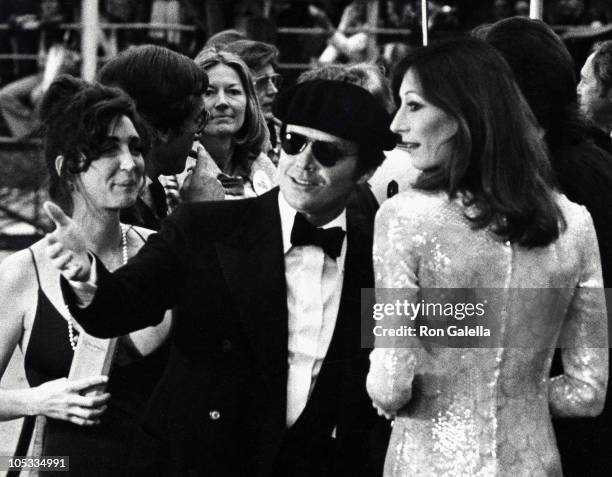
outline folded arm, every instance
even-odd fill
[[[561,343],[564,374],[551,378],[549,392],[549,402],[552,416],[563,417],[596,416],[602,411],[605,399],[608,377],[608,329],[606,307],[601,272],[601,265],[597,242],[591,219],[585,211],[585,232],[583,251],[583,269],[581,277],[568,311],[561,334]]]
[[[408,301],[417,301],[418,285],[416,273],[417,267],[417,259],[406,238],[411,229],[410,219],[399,216],[399,210],[389,202],[382,206],[376,219],[374,246],[374,263],[376,290],[376,300],[378,304],[388,302],[393,295],[393,290],[402,289],[403,295]],[[371,365],[367,380],[368,392],[375,406],[386,414],[394,414],[411,400],[414,375],[420,356],[423,351],[418,338],[405,337],[397,338],[376,336],[375,347],[370,356]],[[396,328],[406,324],[407,317],[387,314],[379,323],[387,329]]]

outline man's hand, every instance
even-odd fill
[[[61,208],[52,202],[47,201],[43,205],[44,209],[49,217],[54,223],[56,227],[54,231],[46,235],[46,239],[47,243],[46,250],[47,255],[53,264],[67,280],[85,282],[90,279],[91,266],[87,250],[87,244],[83,232],[77,224],[65,214]]]
[[[225,192],[221,183],[217,178],[221,171],[214,161],[214,160],[202,145],[197,145],[197,161],[194,168],[189,171],[185,176],[180,188],[180,194],[184,202],[219,200],[223,200],[225,196]]]

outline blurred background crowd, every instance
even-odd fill
[[[388,65],[412,46],[419,46],[422,42],[421,2],[413,0],[390,0],[351,2],[344,0],[144,0],[99,0],[100,18],[99,51],[100,63],[132,44],[152,43],[162,45],[192,57],[199,51],[206,40],[216,33],[229,28],[242,32],[247,38],[274,44],[279,48],[279,71],[289,79],[316,62],[340,62],[356,59],[350,51],[330,52],[327,47],[330,28],[335,28],[353,43],[345,44],[346,48],[357,48],[360,40],[367,42],[367,53],[357,52],[363,59]],[[74,68],[80,46],[81,1],[76,0],[3,0],[0,5],[0,85],[5,85],[43,70],[52,45],[60,45],[74,54],[63,54],[63,69]],[[430,37],[439,37],[466,31],[477,25],[516,15],[528,16],[530,4],[527,0],[433,0],[428,2],[428,28]],[[582,44],[599,35],[607,35],[607,27],[612,23],[612,4],[606,0],[544,0],[542,18],[570,43],[575,43],[578,65],[584,61],[589,45],[584,49]],[[375,33],[367,33],[364,39],[356,34],[368,29],[377,29]],[[0,128],[1,135],[11,135],[4,123]]]
[[[612,38],[612,3],[607,0],[541,0],[535,3],[524,0],[432,0],[427,2],[427,17],[423,23],[423,2],[416,0],[109,0],[90,1],[70,0],[1,0],[0,5],[0,181],[0,246],[4,241],[5,227],[17,225],[18,236],[25,223],[27,235],[41,230],[40,203],[44,199],[45,181],[44,168],[39,167],[39,135],[38,108],[45,91],[58,74],[69,73],[78,76],[83,74],[82,47],[86,24],[82,9],[98,9],[94,36],[97,43],[97,70],[130,45],[151,44],[160,45],[194,58],[205,44],[223,45],[237,39],[255,40],[271,46],[255,52],[235,51],[240,57],[251,56],[249,68],[262,78],[260,104],[271,103],[281,87],[292,85],[304,71],[323,65],[366,63],[376,65],[386,75],[396,61],[424,42],[424,32],[430,41],[467,32],[479,25],[492,23],[511,16],[528,16],[536,3],[539,7],[536,16],[542,18],[562,39],[573,57],[576,77],[596,43]],[[270,82],[270,67],[275,77]]]

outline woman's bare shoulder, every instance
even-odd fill
[[[8,287],[18,290],[19,289],[27,288],[27,284],[36,280],[34,265],[30,250],[26,248],[10,255],[3,260],[0,264],[0,287],[5,290]],[[38,254],[34,251],[35,256]]]

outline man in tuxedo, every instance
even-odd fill
[[[141,45],[128,48],[106,63],[99,72],[97,78],[102,84],[121,88],[134,100],[138,113],[146,122],[150,137],[151,146],[145,158],[145,185],[135,205],[121,211],[121,220],[125,223],[138,225],[154,230],[159,230],[161,222],[167,215],[168,209],[166,192],[159,180],[159,176],[171,176],[183,172],[194,141],[204,129],[208,115],[201,96],[208,86],[208,75],[190,58],[164,47],[153,45]]]
[[[175,308],[171,356],[166,370],[150,402],[136,446],[130,475],[319,477],[380,475],[388,435],[386,425],[375,413],[365,389],[369,350],[361,348],[360,304],[362,288],[373,287],[372,221],[346,211],[347,200],[356,185],[367,180],[383,159],[383,151],[393,148],[396,138],[389,131],[390,117],[369,93],[357,86],[339,81],[313,80],[285,90],[275,105],[275,115],[284,122],[279,167],[279,188],[255,199],[185,204],[165,220],[163,227],[128,265],[111,274],[93,257],[93,267],[75,225],[50,203],[45,206],[58,228],[49,236],[49,255],[68,280],[61,284],[72,314],[87,331],[101,337],[115,336],[158,323],[165,309]]]

